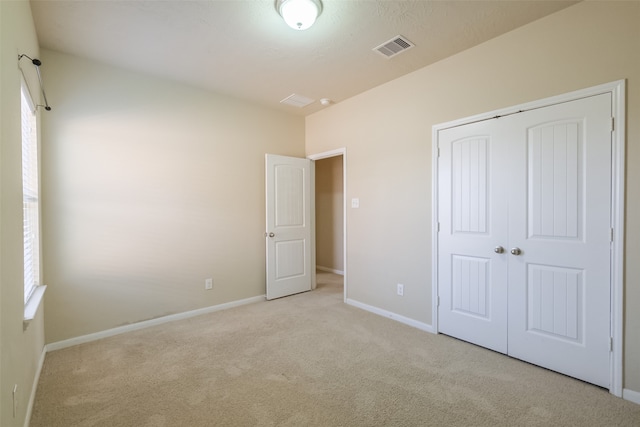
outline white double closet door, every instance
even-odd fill
[[[603,94],[578,100],[440,131],[438,135],[438,214],[440,230],[438,234],[438,327],[441,332],[604,387],[610,387],[610,365],[611,135],[611,94]]]

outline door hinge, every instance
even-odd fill
[[[439,307],[440,305],[440,298],[441,297],[437,296],[436,301],[436,307]]]
[[[437,156],[439,159],[440,155],[440,147],[437,147]]]
[[[612,352],[613,350],[613,339],[614,338],[610,337],[609,347],[609,351]]]
[[[610,122],[610,130],[612,133],[615,129],[615,118],[613,117],[611,117]]]
[[[613,242],[614,240],[614,229],[612,228],[610,228],[610,242]]]
[[[440,232],[440,224],[438,221],[437,226],[437,232]]]

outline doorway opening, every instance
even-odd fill
[[[335,287],[341,284],[343,289],[343,298],[346,302],[347,288],[346,267],[346,149],[341,149],[309,156],[307,157],[314,162],[315,212],[315,245],[312,249],[315,255],[316,280],[316,287],[327,286]]]

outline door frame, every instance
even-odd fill
[[[342,156],[343,191],[343,302],[347,302],[347,285],[348,287],[347,272],[348,269],[347,264],[347,153],[345,147],[309,155],[306,158],[312,161],[313,169],[312,180],[312,185],[315,189],[315,161],[333,157]],[[315,267],[316,259],[316,255],[315,242],[316,238],[315,233],[315,208],[312,217],[313,224],[312,229],[312,263]],[[316,283],[315,268],[312,274],[312,288],[315,289]]]
[[[493,119],[509,115],[606,93],[610,93],[612,97],[612,153],[611,184],[612,188],[611,215],[612,240],[611,249],[611,275],[610,279],[611,293],[610,323],[611,329],[610,385],[609,390],[614,396],[623,397],[623,361],[624,327],[623,323],[624,303],[623,293],[624,289],[624,241],[625,183],[626,103],[626,79],[608,83],[526,103],[435,125],[432,128],[432,300],[432,323],[434,333],[438,333],[438,237],[439,222],[438,213],[438,174],[439,132],[445,129],[461,126],[475,122]]]

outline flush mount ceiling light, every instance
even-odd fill
[[[277,0],[276,5],[278,12],[283,18],[286,23],[292,28],[298,30],[303,30],[307,29],[313,25],[316,19],[320,14],[322,10],[322,4],[320,0]]]

